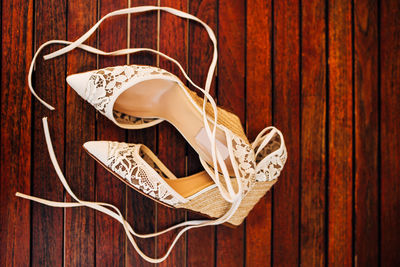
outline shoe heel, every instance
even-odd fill
[[[231,204],[224,199],[222,197],[218,189],[219,188],[213,188],[207,192],[200,195],[186,203],[179,205],[175,207],[197,212],[211,218],[218,218],[225,214],[229,209]],[[276,179],[272,181],[262,182],[256,182],[254,186],[251,190],[245,197],[242,201],[239,207],[235,213],[224,225],[231,227],[236,227],[242,223],[249,213],[257,203],[270,189],[277,180]]]

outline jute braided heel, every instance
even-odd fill
[[[229,210],[231,203],[227,202],[224,198],[222,198],[217,188],[214,188],[209,191],[194,198],[188,202],[175,206],[176,208],[180,208],[196,212],[212,218],[219,218]],[[234,214],[225,224],[233,226],[237,226],[240,225],[254,207],[259,201],[271,188],[277,181],[276,179],[272,181],[260,182],[256,182],[252,189],[243,199],[239,207]]]

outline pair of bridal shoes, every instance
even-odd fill
[[[151,52],[163,57],[177,65],[187,81],[202,94],[203,98],[191,90],[175,75],[165,70],[152,66],[130,65],[110,67],[67,76],[67,82],[83,99],[89,103],[100,113],[112,121],[116,126],[126,129],[141,129],[154,126],[163,121],[171,123],[182,135],[198,154],[204,171],[185,177],[177,178],[157,157],[146,145],[107,141],[88,141],[83,146],[86,152],[111,173],[132,188],[149,198],[170,208],[183,209],[205,215],[208,219],[188,221],[183,222],[157,233],[145,234],[136,233],[117,208],[105,203],[83,201],[76,197],[70,188],[57,162],[53,149],[46,118],[43,119],[45,136],[51,160],[59,178],[68,192],[77,202],[55,202],[17,193],[18,196],[56,207],[67,207],[86,206],[107,214],[121,223],[132,245],[145,260],[155,263],[165,260],[178,239],[186,230],[211,225],[225,224],[235,226],[241,224],[251,210],[277,180],[286,162],[287,154],[284,140],[281,132],[274,127],[266,127],[251,144],[248,140],[239,118],[234,114],[217,106],[213,98],[209,93],[217,62],[217,41],[212,29],[199,19],[187,13],[167,7],[143,6],[119,10],[109,13],[101,19],[87,32],[74,42],[55,40],[43,44],[37,51],[32,61],[28,79],[29,87],[36,98],[49,109],[54,109],[36,94],[31,83],[31,78],[37,56],[45,46],[53,44],[62,44],[67,46],[43,57],[49,59],[65,54],[76,48],[100,55],[115,56],[141,52]],[[83,44],[96,30],[103,21],[110,17],[154,10],[164,11],[185,19],[196,21],[206,29],[214,46],[214,53],[207,75],[204,88],[194,83],[176,60],[158,51],[147,48],[132,48],[109,52],[105,52],[90,46]],[[158,259],[151,258],[144,254],[136,244],[135,238],[150,238],[180,227],[180,229],[165,255]]]

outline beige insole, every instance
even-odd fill
[[[166,120],[173,124],[189,143],[204,160],[212,165],[212,159],[210,149],[209,141],[205,134],[205,130],[203,126],[203,119],[201,114],[194,106],[176,82],[167,80],[153,79],[139,83],[128,89],[119,96],[114,105],[114,109],[132,116],[146,118],[161,118]],[[233,174],[232,164],[229,157],[227,157],[226,138],[223,131],[217,128],[216,137],[218,143],[218,147],[225,151],[225,163],[230,174]]]
[[[214,182],[208,174],[204,171],[197,173],[187,177],[180,178],[176,178],[174,174],[164,165],[150,149],[143,145],[142,145],[140,149],[139,154],[148,164],[152,168],[164,179],[164,181],[183,197],[187,198],[204,189],[214,184]]]
[[[183,197],[187,198],[204,189],[214,184],[214,182],[210,177],[205,171],[186,177],[177,179],[164,179],[173,189]]]

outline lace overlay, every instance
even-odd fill
[[[265,165],[264,164],[258,168],[256,170],[256,180],[259,181],[271,181],[278,178],[287,158],[286,152],[285,150],[280,153],[281,154],[276,154],[272,155]]]
[[[237,163],[238,169],[241,176],[240,182],[242,183],[243,189],[243,193],[246,194],[251,188],[255,181],[255,158],[253,149],[243,140],[237,136],[232,134],[232,145],[234,158]]]
[[[133,124],[137,125],[151,122],[156,119],[154,119],[142,118],[129,115],[122,112],[116,111],[118,110],[113,110],[113,115],[115,119],[118,123],[125,124]]]
[[[104,115],[106,115],[108,105],[113,102],[114,98],[112,97],[118,92],[119,92],[125,83],[133,79],[146,77],[150,75],[163,75],[172,76],[172,74],[162,69],[150,66],[127,65],[123,66],[110,67],[98,70],[90,76],[85,93],[85,99]],[[140,124],[146,122],[132,116],[126,121],[127,117],[125,115],[122,119],[127,123]],[[153,119],[146,119],[147,122]],[[121,114],[118,112],[117,116]],[[119,116],[118,119],[121,119]]]
[[[278,178],[287,158],[287,153],[284,141],[281,136],[275,128],[270,128],[272,129],[266,133],[271,133],[271,131],[275,131],[272,137],[260,150],[256,156],[255,151],[259,150],[260,145],[256,146],[257,147],[249,146],[246,142],[236,135],[233,134],[226,129],[227,135],[231,141],[232,147],[233,155],[238,167],[238,170],[241,176],[239,180],[243,187],[243,194],[248,193],[256,182],[262,182],[271,181]],[[261,142],[267,137],[263,136]]]
[[[287,158],[287,154],[286,147],[283,145],[282,149],[280,149],[283,141],[279,135],[275,134],[263,149],[258,154],[256,158],[257,165],[256,168],[256,172],[255,176],[257,181],[271,181],[278,178],[286,162]],[[258,147],[254,148],[257,149]]]
[[[106,164],[110,169],[124,179],[133,186],[146,194],[169,205],[175,205],[181,202],[169,192],[168,188],[162,184],[159,180],[162,177],[155,177],[157,174],[151,172],[148,167],[141,163],[137,159],[140,147],[134,144],[130,144],[117,142],[108,142],[108,158]],[[154,168],[156,165],[154,164],[150,167]],[[164,175],[161,170],[157,173],[160,173]]]

